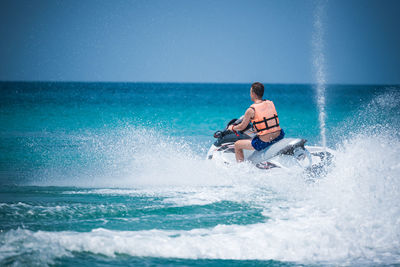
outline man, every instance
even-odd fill
[[[242,162],[244,159],[243,149],[250,150],[255,150],[259,151],[264,149],[276,142],[284,138],[284,132],[279,125],[279,121],[275,107],[272,101],[262,99],[264,92],[264,84],[256,82],[251,85],[250,94],[251,99],[254,103],[245,112],[242,122],[237,125],[230,125],[227,129],[234,131],[239,131],[244,130],[251,120],[253,128],[257,135],[251,140],[248,139],[244,140],[239,140],[235,142],[235,154],[237,162]]]

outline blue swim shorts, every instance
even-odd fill
[[[253,138],[251,143],[254,149],[258,151],[262,150],[279,141],[284,138],[285,134],[282,128],[280,134],[278,137],[273,140],[269,142],[264,142],[261,140],[260,140],[259,136],[257,136]]]

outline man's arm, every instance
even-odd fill
[[[245,113],[242,122],[239,124],[234,126],[232,125],[231,124],[228,128],[228,130],[232,130],[232,127],[234,127],[234,130],[237,131],[241,131],[245,129],[249,123],[251,119],[254,115],[254,110],[252,108],[248,108]]]

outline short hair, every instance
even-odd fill
[[[254,82],[256,83],[253,83],[251,87],[254,94],[260,98],[262,98],[264,93],[264,86],[263,84],[259,82]]]

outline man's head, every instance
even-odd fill
[[[251,88],[250,93],[252,100],[261,99],[262,99],[264,92],[264,86],[263,84],[259,82],[256,82],[252,84]]]

